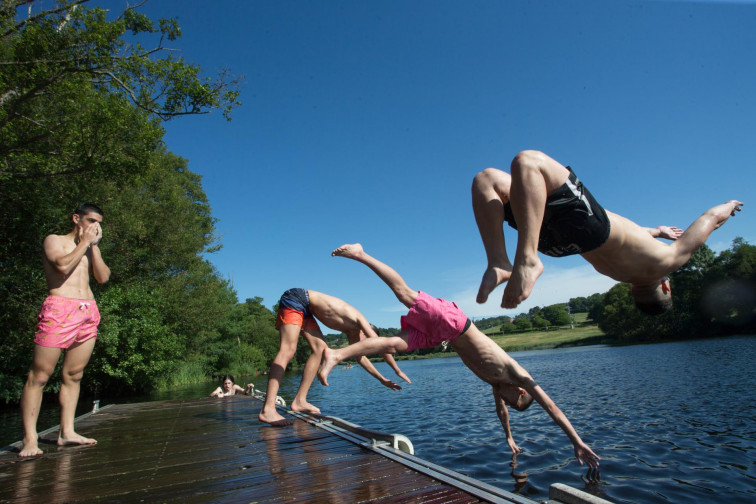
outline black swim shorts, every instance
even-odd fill
[[[539,238],[538,250],[548,256],[559,257],[583,253],[596,249],[605,243],[610,234],[610,223],[605,211],[588,190],[578,179],[570,167],[566,167],[570,172],[568,180],[547,198],[544,216]],[[518,229],[509,202],[504,205],[504,218],[511,228]]]

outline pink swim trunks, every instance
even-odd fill
[[[455,303],[432,297],[426,293],[420,291],[407,315],[401,317],[401,329],[408,332],[408,345],[407,352],[420,348],[431,348],[439,345],[444,341],[453,341],[463,333],[468,326],[469,319]]]
[[[97,328],[100,321],[99,311],[94,300],[73,299],[64,297],[51,295],[46,298],[38,315],[39,322],[36,327],[35,336],[35,343],[44,347],[68,348],[75,343],[80,343],[97,337]]]

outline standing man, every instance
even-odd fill
[[[35,333],[35,344],[32,365],[24,387],[21,399],[21,408],[24,430],[23,446],[18,456],[25,457],[40,455],[36,425],[42,400],[43,390],[54,370],[62,350],[66,350],[61,370],[62,380],[59,396],[61,415],[58,445],[96,444],[96,440],[80,436],[74,429],[74,419],[83,371],[89,360],[95,343],[100,316],[89,284],[90,274],[101,284],[107,282],[111,272],[103,260],[98,245],[102,238],[101,223],[103,219],[103,210],[92,204],[86,203],[77,208],[72,217],[74,229],[66,235],[48,235],[43,242],[43,265],[46,276],[49,294],[43,303]]]

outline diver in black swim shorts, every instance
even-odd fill
[[[520,152],[512,161],[510,174],[490,167],[476,175],[472,188],[473,210],[487,256],[488,266],[483,276],[477,298],[478,303],[484,303],[493,289],[506,281],[501,307],[514,308],[529,296],[543,268],[537,252],[557,257],[579,253],[599,272],[621,282],[631,283],[637,308],[651,314],[661,313],[672,307],[671,289],[667,275],[681,267],[708,238],[712,231],[720,226],[744,204],[734,199],[710,209],[693,222],[685,231],[674,227],[662,226],[651,228],[642,227],[627,219],[602,208],[569,168],[562,165],[542,152],[530,150]],[[519,232],[514,263],[508,259],[502,225],[505,220]],[[657,238],[672,240],[671,244],[661,243]]]
[[[565,168],[570,171],[568,180],[553,193],[548,196],[539,237],[538,251],[548,256],[559,257],[583,253],[600,247],[608,239],[610,232],[610,223],[605,211],[588,190],[578,179],[569,166]],[[504,218],[511,228],[518,229],[509,201],[504,206]]]

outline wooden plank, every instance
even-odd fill
[[[99,440],[96,446],[59,448],[54,444],[57,432],[45,437],[52,442],[40,443],[45,455],[32,459],[19,459],[15,453],[0,453],[0,501],[22,504],[144,501],[149,502],[342,503],[407,503],[416,502],[441,504],[482,502],[477,498],[300,420],[288,427],[274,428],[257,421],[262,402],[242,396],[222,399],[205,399],[189,401],[166,401],[112,406],[77,422],[77,431]]]

